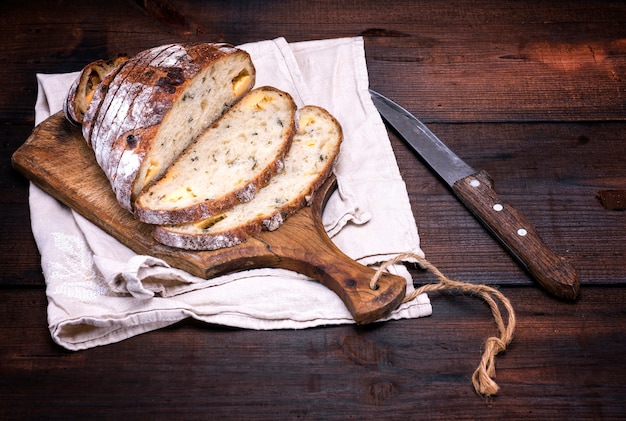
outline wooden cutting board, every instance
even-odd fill
[[[152,226],[138,221],[117,203],[108,180],[96,162],[94,155],[82,136],[80,129],[67,121],[62,113],[57,113],[38,125],[27,140],[12,156],[13,166],[42,189],[98,226],[138,254],[150,255],[162,259],[172,266],[204,278],[247,269],[265,267],[289,269],[317,280],[338,294],[358,323],[365,324],[380,319],[398,306],[405,295],[406,279],[387,273],[380,279],[376,291],[370,288],[370,281],[375,272],[370,268],[359,264],[342,253],[327,236],[321,221],[321,212],[336,183],[332,178],[316,193],[312,205],[301,210],[291,217],[276,231],[261,233],[234,247],[211,251],[190,251],[168,247],[156,242],[151,235]]]

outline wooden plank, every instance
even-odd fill
[[[0,3],[1,68],[4,83],[0,95],[0,135],[3,160],[0,192],[2,198],[0,318],[0,419],[139,418],[371,419],[625,419],[626,376],[624,330],[625,274],[624,211],[606,209],[596,198],[597,192],[624,189],[624,27],[626,3],[611,1],[426,1],[322,2],[277,1],[199,2],[182,0],[83,2],[26,0]],[[365,34],[371,85],[411,109],[473,165],[491,172],[501,193],[533,220],[551,246],[575,259],[584,284],[576,304],[559,303],[534,286],[500,287],[517,310],[518,326],[512,346],[496,360],[500,394],[487,402],[473,394],[469,378],[481,355],[483,340],[495,330],[485,305],[470,297],[432,296],[433,317],[365,327],[346,326],[298,331],[261,332],[213,327],[189,321],[106,347],[71,353],[53,344],[46,327],[46,298],[36,250],[29,231],[26,182],[10,168],[9,158],[32,130],[36,72],[54,73],[76,70],[93,59],[182,39],[225,40],[237,43],[282,36],[292,41]],[[452,278],[481,282],[530,283],[526,276],[435,177],[396,139],[392,139],[428,258]],[[174,19],[146,10],[147,6],[172,5],[188,20],[192,31],[186,35]],[[433,280],[415,269],[416,284]],[[15,124],[29,124],[21,134]]]
[[[626,175],[626,144],[622,139],[622,123],[607,122],[588,124],[472,124],[462,125],[430,124],[431,128],[474,167],[487,169],[494,178],[496,188],[504,198],[524,212],[538,228],[547,244],[572,259],[580,273],[582,284],[625,283],[623,269],[626,265],[626,246],[617,232],[626,232],[626,222],[621,211],[604,209],[596,197],[600,191],[623,188]],[[497,284],[532,284],[530,280],[512,259],[486,232],[444,186],[403,143],[392,135],[392,145],[407,187],[424,249],[428,257],[451,276],[478,283]],[[1,246],[7,256],[1,284],[36,284],[42,281],[38,267],[39,257],[35,248],[16,249],[14,239],[32,239],[28,217],[26,181],[8,166],[0,183],[0,190],[8,200],[16,200],[15,205],[5,205],[6,218],[14,222],[3,224]],[[22,140],[16,132],[0,127],[0,132],[17,146]],[[25,272],[20,269],[20,264],[30,262],[34,269]],[[416,282],[421,278],[418,271]]]
[[[598,192],[607,189],[622,189],[626,182],[626,145],[623,141],[621,123],[565,124],[526,123],[522,124],[430,124],[430,128],[474,168],[487,170],[495,180],[495,188],[503,198],[527,216],[534,224],[548,245],[560,254],[568,257],[579,271],[582,284],[623,283],[626,264],[626,245],[621,234],[626,232],[626,220],[622,211],[605,209],[597,199]],[[407,187],[424,249],[428,258],[451,277],[479,283],[506,284],[531,282],[516,264],[469,213],[438,178],[398,139],[392,135],[392,144]]]
[[[265,332],[214,327],[191,321],[142,335],[116,344],[71,354],[53,344],[45,330],[45,296],[42,290],[3,291],[0,303],[0,356],[0,417],[4,419],[61,417],[80,418],[87,413],[95,418],[119,418],[155,416],[163,418],[185,414],[185,418],[254,419],[300,418],[315,419],[427,418],[436,420],[463,419],[617,419],[626,413],[626,375],[623,351],[626,344],[623,304],[626,299],[626,288],[588,288],[576,304],[555,301],[535,288],[501,288],[517,309],[518,327],[511,347],[496,359],[496,379],[502,392],[487,403],[473,392],[470,378],[480,359],[483,340],[496,332],[487,308],[478,298],[433,295],[434,316],[422,319],[391,322],[371,327],[338,326],[332,328]]]
[[[426,120],[443,122],[480,121],[623,120],[626,113],[624,74],[626,70],[623,22],[626,18],[626,4],[610,2],[584,2],[566,3],[485,1],[478,4],[463,1],[449,2],[429,1],[420,3],[383,1],[338,7],[331,1],[299,7],[289,2],[273,3],[270,15],[262,4],[252,1],[238,2],[235,12],[229,7],[199,2],[177,2],[172,13],[161,16],[121,0],[116,0],[96,12],[88,4],[37,3],[37,13],[25,14],[28,2],[19,6],[4,6],[4,13],[0,13],[4,62],[12,67],[14,81],[0,93],[0,109],[4,115],[19,120],[33,119],[31,105],[35,98],[34,72],[65,72],[79,69],[89,61],[123,52],[130,53],[162,43],[184,40],[225,40],[236,44],[283,36],[290,41],[365,35],[372,86],[402,102],[414,102],[417,113]],[[8,24],[18,18],[23,22],[20,27]],[[26,94],[30,100],[24,103],[15,100]],[[417,74],[419,83],[406,83]],[[177,19],[177,14],[184,18],[184,24]]]

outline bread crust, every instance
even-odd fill
[[[129,57],[125,54],[120,54],[109,60],[98,60],[90,63],[83,68],[78,76],[72,84],[67,94],[63,103],[63,108],[64,114],[68,121],[75,125],[81,125],[86,111],[98,86],[108,74],[116,71]]]
[[[162,210],[145,208],[140,203],[136,204],[135,211],[136,218],[143,222],[156,225],[175,224],[198,221],[216,215],[234,207],[237,204],[246,202],[252,199],[260,189],[267,185],[274,175],[281,172],[284,166],[283,161],[284,151],[281,156],[268,166],[243,187],[235,191],[225,192],[222,196],[208,200],[187,208]]]
[[[104,99],[109,91],[110,84],[117,78],[119,73],[125,68],[129,61],[127,61],[118,66],[114,71],[107,74],[96,88],[93,94],[92,100],[89,104],[84,114],[81,128],[83,136],[89,145],[92,146],[92,134],[94,127],[94,123],[102,108]]]
[[[108,107],[107,113],[100,113],[96,125],[100,130],[93,133],[92,137],[96,139],[94,149],[100,164],[112,183],[114,183],[119,156],[124,151],[124,145],[120,151],[112,148],[122,134],[131,131],[138,126],[150,126],[159,122],[160,115],[154,115],[144,110],[151,106],[151,102],[158,99],[152,97],[152,88],[163,72],[162,67],[176,63],[176,54],[180,52],[180,48],[175,44],[169,44],[141,52],[131,59],[133,64],[110,86],[111,95],[107,95]],[[108,158],[111,153],[115,158],[115,162]]]
[[[101,160],[100,164],[111,182],[115,182],[119,162],[126,147],[135,141],[129,137],[138,126],[154,125],[149,119],[150,114],[143,111],[151,99],[139,97],[146,91],[145,86],[153,86],[163,74],[163,70],[159,71],[164,62],[176,59],[171,57],[176,53],[176,49],[171,48],[154,55],[137,56],[133,70],[126,72],[126,76],[123,81],[119,81],[118,92],[113,101],[117,103],[116,114],[111,120],[110,125],[102,120],[98,122],[100,126],[109,127],[108,131],[102,135],[97,153]]]
[[[204,69],[235,56],[240,56],[247,63],[251,77],[250,89],[254,83],[255,77],[254,66],[248,53],[238,49],[229,44],[218,43],[216,44],[197,44],[189,46],[183,45],[187,52],[184,59],[181,64],[182,70],[182,78],[180,78],[180,71],[169,72],[156,83],[157,87],[152,106],[143,110],[143,114],[152,115],[155,119],[160,118],[158,125],[171,113],[171,106],[184,97],[186,89],[194,79],[200,70]],[[118,177],[122,174],[122,180],[116,178],[114,182],[122,193],[119,197],[129,210],[133,211],[135,198],[145,186],[146,182],[142,173],[145,169],[144,159],[149,155],[154,145],[151,140],[146,141],[143,139],[150,139],[151,125],[136,134],[138,147],[132,148],[131,144],[127,142],[120,164],[126,156],[128,160],[124,164],[123,171],[118,171]],[[211,124],[241,97],[243,94],[232,98],[219,110],[213,119],[202,119],[202,124],[197,127],[199,132]],[[139,161],[139,167],[136,174],[130,175],[136,161]],[[193,136],[186,140],[181,152],[196,137]]]
[[[198,234],[184,234],[173,232],[166,226],[155,226],[153,232],[153,238],[160,243],[177,248],[196,251],[209,250],[216,250],[235,246],[245,242],[249,238],[261,232],[261,223],[250,223],[222,233],[208,235]]]

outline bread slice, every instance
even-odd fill
[[[141,221],[152,224],[177,224],[195,221],[217,215],[239,203],[251,200],[258,190],[267,184],[273,175],[282,170],[284,157],[290,147],[295,130],[295,119],[296,105],[289,94],[272,87],[261,87],[251,91],[194,141],[166,171],[164,175],[139,194],[135,203],[135,216]]]
[[[276,230],[287,217],[308,204],[312,195],[330,175],[339,152],[342,139],[342,130],[340,124],[324,109],[314,106],[306,106],[298,111],[298,130],[293,139],[292,145],[284,161],[284,171],[274,176],[266,187],[260,190],[252,200],[238,205],[222,213],[197,222],[176,225],[156,226],[153,232],[154,239],[162,243],[174,247],[193,250],[214,250],[239,244],[262,230]]]
[[[133,213],[134,200],[140,191],[151,181],[160,177],[175,158],[204,130],[216,120],[253,87],[255,80],[255,68],[248,53],[225,43],[169,44],[144,51],[130,58],[114,77],[106,79],[96,91],[83,121],[83,134],[93,149],[97,160],[110,182],[119,204]]]
[[[70,88],[63,104],[63,110],[66,117],[70,122],[76,125],[81,125],[86,111],[90,104],[97,88],[107,75],[119,69],[121,64],[128,60],[128,56],[124,54],[120,54],[109,60],[98,60],[89,64],[83,68],[81,72]]]

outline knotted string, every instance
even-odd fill
[[[473,386],[477,393],[486,397],[490,397],[498,393],[499,387],[495,381],[495,356],[504,350],[512,340],[516,322],[515,312],[509,300],[498,290],[489,286],[472,284],[449,279],[440,272],[435,266],[419,255],[412,253],[405,253],[397,256],[381,265],[371,280],[370,287],[376,290],[378,281],[389,266],[408,258],[414,258],[429,271],[438,278],[439,284],[426,284],[415,290],[404,298],[403,302],[407,302],[412,300],[423,292],[448,290],[476,295],[483,299],[489,306],[498,328],[499,336],[487,338],[482,358],[479,365],[473,374],[472,379]],[[497,300],[505,307],[509,318],[505,324]]]

